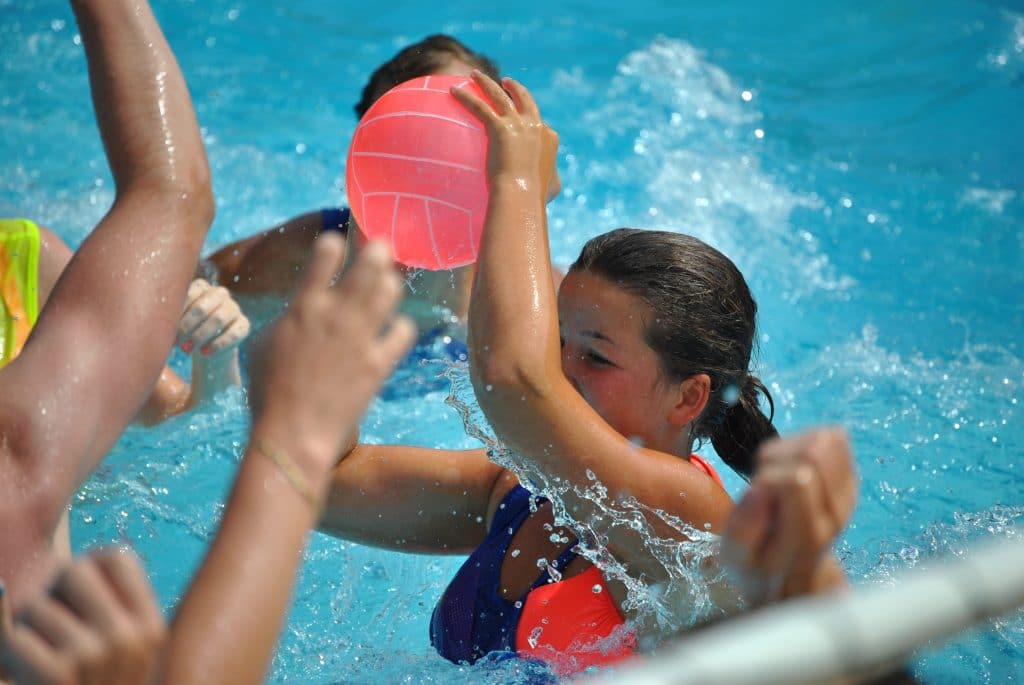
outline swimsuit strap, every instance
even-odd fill
[[[501,528],[511,527],[513,532],[509,533],[509,543],[513,534],[531,512],[529,505],[530,500],[533,496],[527,489],[518,483],[504,496],[494,515],[489,532],[489,536],[501,535]],[[544,502],[543,498],[537,499]]]
[[[531,586],[530,591],[534,590],[542,586],[553,582],[557,582],[550,572],[550,568],[554,568],[557,572],[562,573],[567,567],[579,554],[575,551],[577,543],[574,542],[561,552],[554,562],[549,563]]]
[[[347,232],[350,215],[350,211],[348,207],[336,208],[325,208],[321,210],[321,232],[337,231],[343,234]]]

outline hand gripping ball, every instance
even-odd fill
[[[410,267],[440,270],[466,265],[476,261],[488,200],[486,168],[488,138],[481,122],[450,95],[451,86],[464,84],[486,100],[478,86],[467,77],[435,75],[414,79],[394,87],[373,104],[358,124],[349,149],[346,171],[347,194],[351,210],[366,238],[388,241],[396,261]]]

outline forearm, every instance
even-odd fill
[[[153,390],[136,417],[136,422],[144,426],[153,426],[195,407],[227,388],[241,384],[240,368],[237,347],[216,356],[197,356],[193,358],[191,384],[185,382],[169,367],[164,368]]]
[[[514,394],[524,391],[540,392],[552,372],[560,368],[560,359],[556,300],[551,272],[545,209],[535,179],[510,179],[492,181],[487,220],[480,248],[478,267],[470,308],[469,326],[471,371],[478,398],[486,413],[491,396],[497,403],[506,390]]]
[[[241,385],[241,379],[238,348],[234,347],[229,350],[219,353],[204,355],[200,354],[193,356],[190,392],[183,411],[189,409],[207,400],[229,387]]]
[[[74,0],[73,5],[87,55],[94,104],[101,134],[119,196],[139,185],[160,188],[183,204],[192,206],[208,218],[212,215],[212,197],[209,186],[209,169],[186,84],[175,59],[147,3],[140,0]]]
[[[53,443],[35,451],[33,459],[43,460],[40,454],[60,454],[62,477],[72,464],[71,483],[53,479],[63,495],[65,486],[73,490],[92,469],[139,410],[165,362],[187,286],[212,216],[213,204],[205,155],[182,75],[147,5],[133,0],[81,1],[74,3],[89,61],[90,77],[97,116],[118,191],[113,207],[82,245],[58,281],[23,355],[32,383],[24,382],[24,403],[50,402],[59,386],[61,399],[47,409],[46,426],[61,426],[61,431],[44,430],[45,439]]]
[[[315,523],[315,512],[272,461],[250,447],[244,458],[219,531],[180,606],[173,622],[161,683],[262,683],[289,603],[295,574],[310,528]]]
[[[64,399],[53,410],[70,414],[60,422],[70,432],[80,428],[92,445],[82,471],[87,474],[137,413],[152,391],[172,345],[186,289],[207,222],[181,212],[175,201],[166,204],[158,198],[135,192],[116,204],[98,228],[88,237],[65,270],[38,321],[31,344],[24,353],[39,357],[40,383],[61,383]],[[70,434],[62,448],[65,453],[83,454]]]
[[[253,295],[284,295],[292,290],[302,266],[308,258],[313,242],[322,229],[321,213],[317,211],[306,213],[251,237],[226,245],[209,256],[208,260],[216,269],[218,283],[236,294]]]
[[[371,545],[404,551],[445,554],[468,552],[482,540],[486,532],[484,522],[492,488],[502,470],[487,459],[483,450],[452,451],[403,446],[358,445],[334,468],[324,509],[318,528],[321,532]]]

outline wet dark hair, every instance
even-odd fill
[[[453,37],[442,34],[435,34],[404,48],[388,61],[376,69],[363,89],[361,98],[354,107],[357,117],[362,118],[366,111],[385,93],[393,87],[413,78],[429,75],[448,64],[452,59],[458,59],[480,70],[495,80],[500,80],[499,66],[487,56],[475,52]]]
[[[773,425],[774,405],[766,386],[748,371],[754,342],[757,306],[740,271],[725,255],[698,239],[680,233],[620,228],[589,240],[569,272],[585,271],[598,275],[638,296],[649,305],[654,319],[646,323],[646,341],[659,356],[664,376],[676,382],[703,372],[711,378],[709,401],[694,423],[691,436],[698,440],[709,438],[718,454],[736,472],[748,479],[753,474],[755,449],[765,440],[778,434]],[[772,412],[766,417],[758,401],[758,392],[764,395]]]

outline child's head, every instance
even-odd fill
[[[360,100],[353,108],[360,119],[375,101],[394,86],[417,77],[439,74],[447,74],[468,76],[471,70],[476,68],[496,80],[500,79],[498,65],[485,55],[473,51],[453,37],[442,34],[434,34],[405,48],[375,70],[364,87]]]
[[[618,229],[589,240],[569,272],[595,275],[637,298],[646,305],[641,330],[646,343],[657,356],[662,378],[674,384],[705,373],[710,380],[706,403],[689,427],[689,438],[709,438],[724,461],[745,477],[752,473],[754,450],[764,439],[777,435],[770,418],[761,411],[756,394],[760,391],[772,403],[767,389],[749,370],[754,338],[757,306],[741,273],[725,255],[695,237],[672,232],[629,229]]]

